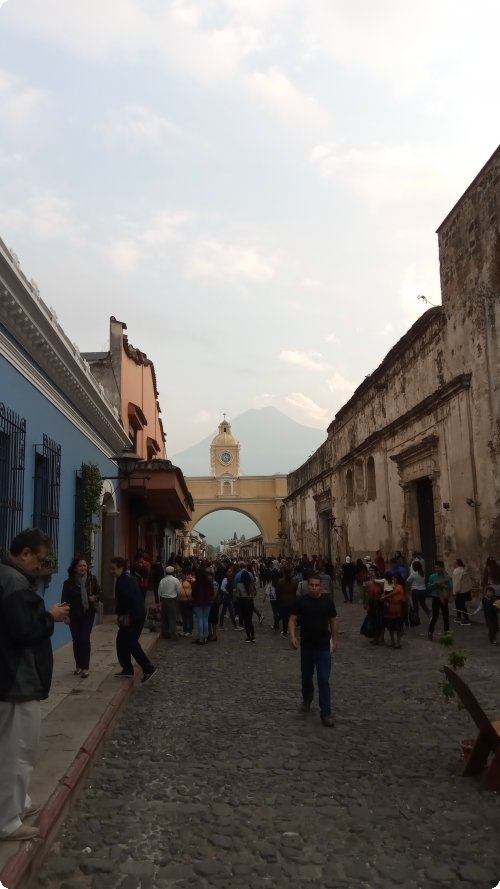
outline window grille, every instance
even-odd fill
[[[0,402],[0,550],[8,552],[11,541],[22,530],[23,522],[23,506],[26,432],[26,420]]]
[[[58,548],[60,488],[61,446],[44,434],[43,439],[42,450],[35,453],[34,508],[34,526],[38,527],[47,533],[51,540],[53,551],[57,558]]]

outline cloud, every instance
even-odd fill
[[[4,70],[0,69],[0,117],[4,131],[7,132],[9,128],[20,131],[30,130],[30,139],[34,133],[36,137],[39,127],[47,127],[47,118],[51,110],[51,102],[48,94],[40,89],[25,85],[20,79],[11,75]]]
[[[136,225],[132,225],[125,220],[121,220],[128,228],[136,229],[134,234],[123,238],[117,237],[102,251],[116,272],[125,274],[133,272],[143,263],[152,259],[169,244],[182,240],[184,226],[192,218],[192,214],[186,213],[169,213],[165,211],[158,211],[152,218],[148,226],[143,231],[138,231]]]
[[[276,395],[266,392],[255,396],[254,396],[252,400],[253,406],[256,408],[261,408],[266,406],[270,404],[270,402],[276,399]]]
[[[323,290],[326,286],[318,279],[309,277],[305,277],[300,280],[299,285],[302,288],[311,291],[316,291]]]
[[[302,420],[306,420],[312,425],[321,428],[325,428],[331,420],[331,411],[327,408],[322,407],[309,397],[300,392],[293,392],[285,397],[285,401],[290,405],[298,410]]]
[[[330,391],[340,393],[348,397],[353,393],[356,387],[351,381],[347,379],[339,372],[335,372],[332,377],[328,380],[328,384]]]
[[[376,201],[403,201],[409,199],[424,199],[429,196],[455,194],[463,177],[463,165],[444,155],[439,150],[406,145],[384,146],[367,150],[351,149],[344,153],[338,152],[334,143],[316,145],[310,156],[310,162],[322,176],[349,186],[364,197]]]
[[[51,191],[39,191],[29,199],[25,207],[12,207],[0,212],[0,224],[6,228],[14,231],[22,229],[31,230],[40,240],[58,241],[77,246],[83,246],[86,241],[87,226],[74,222],[72,208],[68,200]]]
[[[199,411],[191,415],[189,420],[191,424],[197,425],[204,424],[211,422],[217,419],[219,415],[216,411],[212,411],[205,409],[200,409]]]
[[[0,153],[0,166],[5,165],[15,164],[21,162],[22,158],[22,154],[15,152],[17,153],[7,154]]]
[[[281,361],[288,364],[300,367],[306,370],[317,372],[326,372],[332,369],[331,366],[321,353],[312,351],[286,350],[282,350],[279,356]]]
[[[129,104],[120,109],[116,109],[110,112],[106,121],[101,125],[100,130],[104,136],[107,144],[113,147],[132,149],[161,145],[166,139],[179,133],[179,128],[165,116],[143,105],[135,104]]]
[[[262,256],[252,247],[221,242],[214,239],[204,239],[197,242],[193,247],[187,261],[186,274],[190,277],[198,277],[232,281],[240,279],[246,279],[256,282],[262,282],[272,279],[274,275],[274,269],[270,261]]]
[[[278,69],[274,67],[265,72],[254,72],[251,78],[251,84],[256,93],[262,98],[272,111],[277,113],[282,117],[295,123],[308,127],[324,127],[328,125],[329,117],[327,112],[316,98],[302,92]]]
[[[339,338],[333,331],[325,336],[325,342],[337,344],[339,343]]]

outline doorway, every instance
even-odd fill
[[[416,487],[421,548],[425,560],[426,568],[426,573],[429,574],[433,571],[437,556],[436,541],[433,485],[432,480],[428,477],[417,480]]]

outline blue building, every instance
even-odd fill
[[[49,534],[53,542],[53,554],[39,587],[48,605],[59,601],[68,566],[75,553],[81,550],[84,495],[83,486],[89,472],[98,478],[96,466],[102,477],[100,501],[90,542],[93,572],[99,577],[106,599],[112,598],[112,580],[109,575],[109,560],[117,552],[119,499],[118,468],[112,458],[131,445],[116,410],[110,403],[76,347],[69,341],[52,313],[40,298],[36,286],[24,276],[15,257],[0,239],[0,551],[7,551],[11,540],[23,527],[39,526]],[[69,641],[69,629],[58,624],[53,639],[55,648]]]

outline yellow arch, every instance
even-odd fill
[[[280,513],[287,490],[287,481],[284,475],[272,476],[245,476],[231,479],[231,494],[226,493],[223,484],[227,477],[222,478],[208,477],[186,478],[186,482],[194,500],[194,510],[191,521],[185,531],[190,532],[201,519],[214,512],[222,510],[235,510],[247,516],[257,525],[262,535],[264,548],[266,555],[277,555],[282,547],[279,535],[280,529]]]

